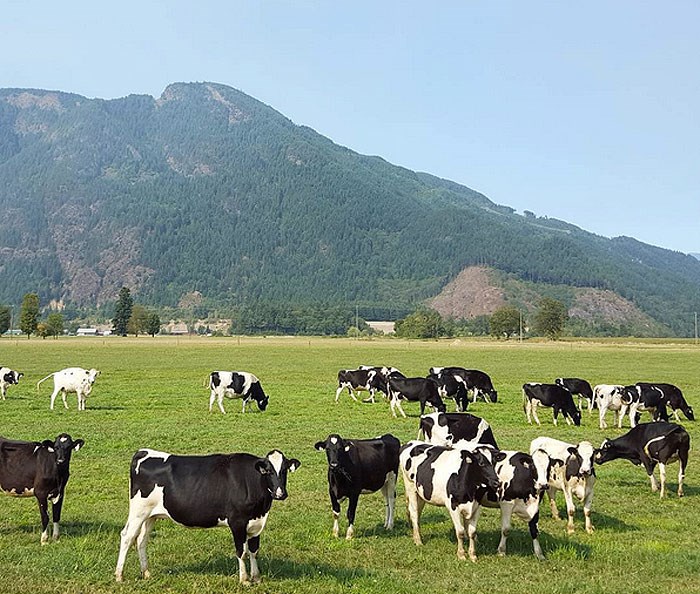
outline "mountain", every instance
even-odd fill
[[[410,307],[436,295],[465,268],[479,264],[531,284],[611,290],[674,333],[687,334],[687,313],[700,310],[700,260],[623,237],[606,239],[554,218],[521,215],[460,184],[392,165],[379,157],[361,155],[341,146],[233,88],[213,83],[179,83],[168,86],[158,99],[137,94],[114,100],[91,99],[68,93],[29,89],[0,89],[0,209],[5,223],[0,238],[0,302],[18,302],[26,291],[35,291],[56,306],[98,307],[113,301],[121,285],[129,286],[141,303],[171,307],[201,294],[201,307],[219,310],[250,303],[355,304],[378,315]]]

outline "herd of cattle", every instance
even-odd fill
[[[393,529],[397,478],[402,475],[414,543],[422,544],[418,521],[426,503],[447,508],[455,528],[458,558],[476,560],[476,527],[483,506],[501,509],[501,537],[496,553],[504,556],[513,513],[527,522],[536,558],[545,559],[538,538],[539,505],[546,491],[553,517],[558,518],[555,494],[563,491],[568,516],[567,533],[574,532],[575,497],[583,503],[586,532],[592,532],[591,509],[596,478],[594,465],[621,458],[645,467],[653,491],[666,492],[666,465],[679,460],[677,496],[682,497],[690,443],[688,432],[679,424],[668,422],[668,407],[679,421],[678,411],[694,421],[693,411],[678,388],[670,384],[596,385],[577,378],[558,378],[553,384],[529,383],[523,384],[523,406],[528,423],[539,422],[537,407],[552,407],[555,426],[560,412],[568,423],[580,425],[583,402],[588,401],[588,410],[598,407],[600,428],[606,428],[605,413],[612,410],[619,428],[626,413],[632,429],[621,437],[604,440],[598,449],[588,441],[571,444],[548,437],[532,439],[527,452],[500,449],[488,421],[466,412],[470,399],[497,403],[497,393],[487,373],[455,367],[431,367],[427,377],[407,378],[397,368],[367,366],[339,372],[335,402],[345,389],[355,401],[357,392],[368,391],[370,403],[380,394],[388,399],[393,416],[397,408],[404,418],[401,400],[420,403],[418,438],[403,444],[391,433],[372,439],[351,439],[334,433],[314,445],[328,457],[327,478],[333,518],[333,536],[339,536],[340,502],[348,499],[346,538],[352,539],[359,495],[381,491],[386,504],[385,529]],[[273,500],[287,499],[287,475],[302,464],[275,449],[262,458],[246,453],[181,456],[145,448],[135,453],[131,461],[129,515],[123,528],[115,576],[121,582],[127,553],[135,541],[143,577],[149,577],[146,547],[155,519],[167,518],[189,527],[228,526],[233,535],[241,584],[261,580],[256,555]],[[42,523],[41,544],[49,541],[48,501],[52,503],[53,539],[59,539],[59,524],[72,451],[78,451],[85,443],[64,433],[51,440],[28,442],[0,438],[0,490],[13,496],[34,496],[38,501]],[[263,412],[270,401],[255,374],[237,371],[213,371],[208,378],[210,412],[215,401],[224,414],[223,397],[243,399],[243,413],[253,400]],[[59,392],[67,408],[66,393],[76,393],[81,412],[100,371],[69,367],[41,379],[36,387],[53,376],[52,408]],[[8,386],[18,384],[23,374],[0,366],[0,391],[4,401]],[[454,399],[457,412],[446,412],[445,398]],[[653,422],[639,423],[640,412],[650,411]],[[660,486],[652,472],[659,465]],[[246,569],[245,557],[249,557],[250,573]],[[426,405],[434,410],[426,415]],[[468,553],[463,549],[468,537]]]

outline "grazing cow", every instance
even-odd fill
[[[538,437],[531,442],[530,451],[533,458],[540,453],[545,453],[549,461],[548,468],[548,486],[547,491],[553,518],[560,519],[555,498],[557,491],[563,491],[566,503],[568,517],[567,532],[571,535],[574,531],[574,521],[575,507],[573,499],[574,495],[583,502],[585,521],[585,529],[588,533],[592,533],[594,529],[590,518],[595,483],[594,456],[595,451],[591,443],[587,441],[582,441],[575,445],[547,437]]]
[[[573,395],[578,395],[578,406],[579,410],[583,411],[582,404],[583,400],[587,400],[587,408],[590,415],[596,404],[591,386],[589,382],[583,379],[577,378],[555,378],[555,383],[567,389]]]
[[[421,416],[418,437],[422,437],[431,444],[446,447],[461,447],[463,443],[477,443],[490,445],[498,449],[491,427],[485,420],[468,413],[458,413],[437,412]]]
[[[690,446],[690,436],[682,426],[672,423],[661,421],[650,423],[642,423],[637,425],[621,437],[611,440],[605,439],[595,455],[595,461],[600,464],[620,458],[629,460],[636,465],[643,465],[650,479],[652,492],[656,492],[659,488],[653,474],[654,468],[659,464],[660,482],[660,498],[665,497],[666,465],[679,459],[680,465],[678,477],[678,496],[683,497],[683,482],[688,461],[688,454]]]
[[[17,385],[20,379],[24,374],[20,372],[15,371],[7,367],[0,366],[0,393],[2,400],[6,399],[7,390],[9,385]]]
[[[395,367],[381,366],[369,367],[371,366],[360,366],[359,370],[368,370],[369,372],[367,384],[367,388],[369,388],[370,396],[362,401],[375,403],[374,398],[377,392],[381,392],[385,397],[389,397],[388,387],[387,383],[389,376],[402,378],[406,376]]]
[[[370,382],[377,374],[376,367],[363,366],[358,369],[346,369],[338,371],[338,386],[335,397],[335,402],[338,403],[339,396],[344,389],[347,389],[349,394],[354,401],[358,402],[355,392],[366,391],[370,393],[371,400],[373,403],[376,389]]]
[[[676,421],[680,421],[679,409],[688,420],[694,421],[694,413],[692,407],[689,406],[680,389],[676,385],[665,383],[651,383],[639,382],[635,385],[643,392],[647,390],[656,390],[661,392],[664,403],[670,407]]]
[[[315,449],[320,451],[325,450],[328,462],[328,476],[329,492],[334,520],[333,527],[333,535],[338,538],[339,530],[340,502],[348,498],[347,520],[348,524],[346,539],[352,539],[354,534],[354,522],[358,501],[360,494],[381,491],[385,500],[386,510],[384,527],[389,530],[393,529],[394,520],[395,490],[398,473],[398,455],[400,447],[400,441],[390,433],[374,439],[344,439],[336,434],[330,434],[325,440],[315,443]]]
[[[581,418],[581,413],[575,405],[572,394],[565,388],[556,384],[530,383],[523,384],[524,408],[528,423],[531,424],[533,417],[538,426],[540,423],[536,410],[538,406],[551,407],[553,410],[553,422],[556,427],[557,419],[560,411],[564,416],[568,425],[572,422],[577,426],[580,426]]]
[[[449,373],[433,373],[434,368],[430,368],[427,378],[436,382],[438,386],[438,393],[443,399],[450,398],[454,400],[457,412],[463,412],[467,410],[469,401],[468,396],[468,391],[465,383]]]
[[[100,372],[94,368],[89,370],[77,367],[64,369],[50,374],[37,382],[37,392],[41,383],[52,377],[54,381],[54,389],[50,401],[50,409],[53,410],[56,397],[60,391],[62,395],[62,400],[65,408],[68,408],[66,397],[67,392],[76,393],[79,411],[84,411],[87,396],[91,393],[92,388],[95,381]]]
[[[299,460],[286,458],[280,450],[273,450],[261,458],[247,453],[215,454],[200,456],[180,456],[143,448],[135,453],[131,461],[129,515],[121,535],[120,549],[115,574],[117,582],[122,582],[124,565],[128,550],[135,539],[143,578],[150,577],[146,552],[147,541],[156,519],[167,518],[185,526],[205,528],[228,526],[232,534],[239,566],[239,579],[242,584],[261,580],[256,558],[260,542],[260,535],[266,524],[273,499],[282,500],[287,498],[287,474],[296,470],[300,465]],[[250,558],[250,576],[243,561],[246,553]]]
[[[41,543],[46,544],[49,539],[49,528],[48,501],[52,502],[53,539],[58,541],[60,533],[60,518],[65,495],[65,490],[69,477],[69,467],[72,452],[80,449],[84,444],[84,440],[80,439],[73,440],[70,435],[64,433],[57,436],[54,441],[48,440],[41,442],[14,441],[0,437],[0,491],[15,497],[34,496],[38,501],[42,526]]]
[[[500,484],[491,460],[482,452],[478,450],[472,451],[440,447],[417,441],[410,441],[401,448],[399,457],[405,488],[409,515],[413,530],[413,539],[416,545],[421,545],[422,541],[419,529],[419,520],[425,503],[446,507],[454,525],[457,542],[457,555],[459,559],[466,559],[464,548],[465,520],[469,523],[466,532],[470,542],[468,552],[470,560],[476,561],[475,545],[477,524],[481,509],[480,492],[483,486],[496,492]]]
[[[624,416],[629,406],[623,402],[624,386],[618,385],[599,384],[594,387],[594,397],[599,410],[599,426],[601,430],[607,428],[607,424],[604,417],[609,409],[613,412],[613,424],[621,428]]]
[[[638,423],[641,416],[640,412],[645,411],[651,413],[653,421],[668,421],[668,414],[666,408],[665,393],[653,384],[651,384],[641,382],[634,385],[626,386],[623,389],[622,402],[629,407],[629,417],[631,427],[635,427]]]
[[[242,398],[242,412],[245,413],[247,405],[254,399],[260,411],[265,411],[270,398],[264,393],[259,380],[255,375],[244,371],[215,371],[210,374],[209,381],[210,394],[209,411],[211,412],[215,399],[220,410],[224,415],[223,398]]]
[[[459,367],[434,367],[430,368],[430,373],[441,375],[448,374],[464,384],[467,390],[472,392],[472,402],[476,402],[478,396],[481,396],[485,402],[489,401],[493,403],[497,402],[497,392],[494,388],[490,376],[484,372],[479,370],[470,370]]]
[[[430,379],[420,377],[412,378],[406,378],[390,375],[387,381],[387,385],[389,390],[391,411],[394,417],[396,417],[395,407],[397,407],[405,419],[406,415],[401,406],[400,401],[402,399],[420,403],[420,415],[424,414],[426,403],[439,412],[446,412],[446,407],[438,392],[438,387],[436,382]]]

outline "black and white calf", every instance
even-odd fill
[[[464,544],[465,533],[469,539],[468,553],[470,560],[476,561],[476,551],[475,547],[477,524],[481,509],[481,498],[484,488],[496,492],[500,485],[499,481],[490,459],[478,449],[474,451],[433,446],[424,442],[410,441],[401,448],[399,457],[405,488],[409,515],[412,525],[414,542],[418,545],[422,544],[419,526],[420,515],[426,503],[446,508],[452,520],[455,530],[457,542],[457,555],[459,559],[466,559]]]
[[[150,577],[146,552],[147,542],[156,519],[168,518],[184,526],[206,528],[226,526],[231,530],[239,566],[239,579],[242,584],[261,581],[256,558],[260,542],[260,535],[266,524],[273,500],[287,499],[287,474],[299,468],[300,462],[295,459],[288,459],[278,450],[273,450],[261,458],[248,453],[216,454],[201,456],[180,456],[148,449],[137,451],[131,462],[129,516],[121,535],[120,549],[115,574],[117,582],[121,582],[128,548],[136,541],[142,577]],[[250,576],[245,568],[244,557],[248,553],[250,560]]]
[[[574,533],[574,521],[575,507],[573,499],[574,495],[583,502],[585,521],[585,528],[588,533],[592,533],[594,529],[590,516],[596,477],[594,467],[594,448],[590,442],[583,441],[575,445],[547,437],[538,437],[531,442],[530,452],[536,464],[541,465],[538,457],[545,455],[548,468],[547,476],[548,484],[547,492],[553,518],[560,519],[555,499],[557,491],[563,491],[566,503],[568,517],[567,530],[569,534]]]
[[[209,381],[210,394],[209,411],[211,412],[215,399],[221,412],[225,414],[223,403],[224,398],[242,398],[242,412],[246,413],[246,407],[254,399],[260,411],[265,411],[270,398],[265,394],[257,377],[251,373],[243,371],[215,371],[210,374]]]
[[[668,421],[668,414],[666,406],[665,394],[661,389],[650,383],[640,382],[634,385],[626,386],[623,389],[622,402],[629,407],[629,412],[630,426],[634,427],[638,424],[638,420],[641,412],[645,411],[650,413],[654,421]]]
[[[599,426],[601,430],[607,428],[605,417],[608,410],[613,411],[613,424],[621,428],[624,415],[627,411],[628,405],[623,402],[624,386],[620,385],[599,384],[594,387],[594,395],[599,411]]]
[[[660,391],[665,404],[670,408],[676,421],[680,421],[679,409],[688,420],[694,421],[694,413],[692,407],[689,406],[680,389],[676,385],[665,383],[653,383],[637,382],[636,387],[643,392],[647,390],[653,390]]]
[[[346,533],[346,539],[351,539],[354,534],[354,522],[360,493],[371,493],[380,490],[385,500],[386,510],[384,527],[389,530],[393,529],[396,488],[396,482],[398,474],[398,458],[400,446],[399,440],[389,433],[375,439],[344,439],[336,434],[330,434],[325,440],[315,443],[315,448],[320,451],[325,450],[328,462],[328,476],[329,492],[334,521],[333,526],[333,534],[336,538],[339,534],[340,502],[347,498],[349,502],[347,512],[348,527]]]
[[[93,386],[100,371],[93,368],[88,370],[78,367],[71,367],[50,374],[37,382],[37,392],[41,383],[52,377],[54,381],[54,389],[51,396],[50,403],[50,409],[53,410],[56,397],[60,391],[62,399],[65,408],[68,408],[66,397],[67,392],[76,393],[79,411],[84,411],[87,397],[91,392]]]
[[[465,443],[477,443],[489,445],[498,448],[496,441],[489,423],[477,416],[467,413],[458,413],[437,412],[421,416],[418,435],[419,439],[423,438],[431,444],[446,447],[460,447]]]
[[[589,382],[580,378],[555,378],[555,383],[567,389],[573,395],[578,395],[578,406],[579,410],[583,410],[582,404],[584,399],[587,401],[587,407],[590,415],[596,404],[594,397],[593,391]]]
[[[688,454],[690,446],[690,436],[682,426],[673,423],[661,422],[643,423],[637,425],[620,438],[604,440],[600,448],[596,450],[595,461],[600,464],[620,458],[629,460],[636,465],[643,465],[649,477],[652,491],[657,491],[658,487],[653,472],[657,464],[659,465],[660,481],[660,497],[665,497],[666,465],[678,460],[680,464],[678,479],[678,496],[683,497],[683,482],[688,461]]]
[[[476,402],[477,397],[481,396],[485,402],[497,402],[497,392],[494,387],[490,376],[481,370],[470,370],[460,367],[450,366],[452,367],[434,367],[430,368],[429,373],[439,375],[450,375],[464,384],[467,390],[472,392],[472,402]]]
[[[407,378],[390,375],[387,382],[390,396],[390,405],[393,416],[397,417],[395,409],[398,408],[405,419],[406,415],[402,408],[400,401],[405,400],[420,403],[420,414],[424,415],[426,403],[439,412],[446,412],[446,407],[438,392],[438,387],[436,382],[430,379],[420,377],[412,378]]]
[[[57,436],[54,441],[48,440],[41,442],[13,441],[0,437],[0,491],[12,496],[21,497],[34,496],[38,502],[42,525],[41,544],[47,543],[49,538],[49,528],[48,501],[52,502],[53,539],[58,540],[60,533],[60,520],[66,485],[70,476],[69,467],[72,452],[80,449],[85,444],[82,439],[73,440],[70,435],[64,433]]]
[[[532,424],[532,417],[539,426],[541,424],[537,415],[536,410],[538,406],[549,407],[553,408],[553,422],[556,427],[559,413],[562,413],[568,425],[573,422],[576,426],[580,426],[581,420],[581,413],[575,405],[572,394],[565,388],[556,384],[532,383],[527,383],[523,385],[524,407],[528,423]]]
[[[24,374],[11,369],[7,367],[0,366],[0,393],[2,400],[6,399],[7,390],[9,385],[17,385],[20,379]]]

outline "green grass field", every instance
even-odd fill
[[[345,393],[335,406],[336,370],[365,364],[391,364],[410,376],[425,375],[431,365],[456,365],[487,370],[500,394],[498,404],[476,403],[469,411],[488,419],[502,448],[527,450],[533,437],[546,435],[574,442],[587,439],[598,446],[604,437],[622,434],[618,429],[598,430],[597,415],[583,414],[582,427],[552,426],[550,411],[539,409],[543,427],[527,426],[522,408],[521,384],[526,381],[551,381],[558,376],[581,376],[594,383],[625,383],[644,380],[673,382],[682,388],[691,405],[700,406],[700,349],[691,344],[640,343],[538,343],[363,341],[311,338],[158,338],[110,339],[0,340],[0,362],[26,374],[0,405],[0,435],[16,439],[43,440],[64,431],[87,442],[72,460],[60,541],[41,547],[39,514],[35,499],[0,498],[0,592],[177,592],[208,593],[229,591],[314,593],[339,592],[383,593],[458,592],[480,593],[587,592],[623,593],[671,591],[700,592],[700,530],[694,522],[700,514],[700,462],[692,447],[683,500],[675,496],[677,464],[669,468],[669,497],[662,501],[652,492],[643,469],[621,460],[599,467],[593,510],[594,535],[584,533],[582,511],[577,510],[575,535],[566,536],[565,521],[551,520],[546,502],[541,507],[541,542],[548,561],[535,560],[526,524],[515,518],[505,559],[495,556],[500,527],[499,510],[484,509],[479,524],[478,563],[457,561],[453,525],[444,509],[426,506],[422,520],[423,548],[413,545],[406,517],[402,482],[398,484],[396,528],[389,534],[382,529],[384,506],[380,493],[360,498],[354,541],[332,538],[325,455],[314,450],[312,445],[332,432],[357,439],[391,432],[404,442],[417,436],[418,404],[405,404],[408,419],[392,419],[387,402],[356,404]],[[185,454],[244,451],[262,456],[274,447],[302,461],[302,467],[288,478],[289,499],[273,504],[259,554],[263,583],[249,588],[239,587],[237,565],[229,529],[191,530],[160,520],[148,547],[152,579],[140,579],[135,549],[129,552],[122,585],[112,581],[121,531],[128,511],[128,474],[131,455],[142,446]],[[209,372],[216,369],[248,370],[258,375],[271,400],[267,412],[240,413],[240,401],[225,401],[228,415],[208,411],[208,390],[203,386]],[[50,380],[37,393],[35,383],[51,372],[69,366],[96,367],[102,371],[84,412],[78,413],[74,394],[69,400],[70,409],[49,410]],[[700,436],[699,423],[685,423],[694,445]],[[558,504],[565,517],[563,497]]]

